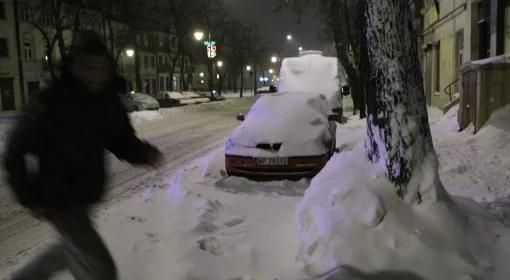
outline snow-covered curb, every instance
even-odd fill
[[[217,101],[205,103],[169,108],[162,108],[158,110],[152,111],[143,111],[130,113],[130,117],[132,124],[136,126],[150,122],[163,120],[171,118],[182,114],[191,113],[207,110],[216,109],[220,109],[241,102],[245,102],[250,98],[244,98],[242,99],[230,99],[221,101]]]

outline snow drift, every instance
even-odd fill
[[[372,163],[366,158],[363,145],[359,143],[353,150],[336,155],[313,180],[297,210],[297,221],[302,244],[299,253],[299,259],[304,262],[308,273],[315,277],[325,277],[329,279],[426,279],[430,280],[455,279],[508,279],[510,270],[504,262],[510,255],[510,231],[499,218],[471,199],[446,195],[438,201],[428,200],[421,204],[408,204],[395,195],[394,185],[386,178],[384,166]],[[508,107],[497,112],[477,137],[485,138],[484,134],[504,136],[508,137],[508,130],[501,134],[502,126],[508,127],[510,116]],[[436,179],[437,160],[429,155],[422,166],[422,184],[442,184]],[[451,128],[440,123],[438,127],[443,131]],[[493,130],[500,130],[499,134]]]

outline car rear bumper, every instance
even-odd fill
[[[319,173],[326,164],[328,160],[328,155],[297,157],[289,157],[289,162],[288,166],[258,166],[256,163],[256,158],[230,155],[225,155],[226,170],[229,175],[243,177],[256,180],[279,180],[283,179],[298,180],[302,178],[313,177]]]

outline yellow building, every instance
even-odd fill
[[[16,33],[16,17],[15,8],[16,1],[10,0],[0,0],[0,110],[5,111],[20,109],[24,102],[24,98],[22,94],[22,87],[20,81],[22,80],[20,68],[21,61],[19,60],[18,51],[19,42]]]
[[[493,58],[510,52],[510,0],[422,0],[417,7],[421,9],[422,23],[421,37],[422,47],[422,63],[424,79],[425,93],[430,104],[443,109],[447,109],[457,101],[462,90],[462,71],[466,66],[482,59]],[[507,78],[500,78],[491,82],[502,85],[510,83]],[[479,95],[484,95],[483,91]]]

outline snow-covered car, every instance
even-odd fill
[[[126,94],[120,94],[121,100],[124,105],[129,112],[135,111],[150,110],[159,110],[160,106],[158,101],[152,97],[146,94],[140,93],[128,93]]]
[[[264,86],[257,89],[257,93],[262,94],[269,93],[273,93],[277,92],[277,87],[273,85],[268,85],[270,86]]]
[[[333,57],[326,57],[322,55],[320,51],[302,51],[299,57],[290,57],[283,59],[279,75],[278,88],[278,92],[287,92],[292,91],[307,92],[313,95],[322,94],[326,96],[333,112],[338,113],[341,117],[343,111],[339,75],[339,67],[337,58]]]
[[[334,152],[336,143],[335,139],[337,114],[332,112],[325,95],[320,94],[314,95],[307,92],[286,92],[280,93],[263,95],[255,103],[246,116],[240,114],[236,117],[242,122],[227,139],[225,145],[225,154],[226,170],[229,175],[245,177],[258,180],[287,179],[296,179],[315,176],[325,165]]]
[[[205,97],[193,92],[185,91],[181,92],[173,91],[163,91],[158,94],[158,100],[163,103],[167,105],[175,105],[173,106],[182,105],[195,104],[204,103],[210,101],[209,98]]]

